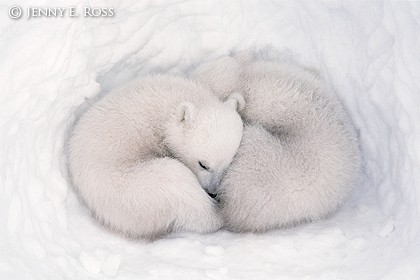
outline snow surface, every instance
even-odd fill
[[[0,6],[0,279],[112,279],[258,279],[420,279],[420,2],[349,2],[219,1],[85,1],[79,0],[39,1],[5,0]],[[277,59],[277,53],[287,53],[305,65],[319,68],[336,90],[359,131],[364,158],[364,175],[348,203],[334,216],[324,221],[259,235],[230,233],[223,231],[208,235],[182,233],[151,243],[126,240],[107,232],[92,220],[89,212],[73,193],[67,178],[64,143],[74,120],[86,101],[134,77],[157,72],[186,73],[202,62],[246,48],[252,48],[270,59]],[[11,5],[49,7],[90,6],[113,7],[116,14],[113,18],[43,18],[12,20],[6,16]]]

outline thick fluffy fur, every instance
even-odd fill
[[[235,95],[224,103],[220,102],[211,92],[195,83],[182,78],[166,76],[156,76],[134,82],[123,88],[111,92],[88,109],[76,124],[69,140],[69,167],[73,183],[88,206],[104,224],[115,230],[131,237],[153,238],[172,231],[184,230],[204,233],[218,230],[223,224],[213,200],[208,196],[202,186],[210,190],[218,185],[224,171],[231,161],[239,146],[243,128],[242,121],[236,110],[244,102],[241,96]],[[209,170],[204,170],[199,161],[204,165]]]
[[[235,57],[226,57],[199,67],[193,74],[193,78],[208,86],[223,100],[233,92],[243,93],[246,105],[241,114],[245,124],[243,139],[237,155],[221,183],[219,191],[223,216],[229,229],[236,231],[252,231],[259,232],[294,224],[307,220],[317,220],[334,211],[345,199],[357,179],[361,160],[356,133],[347,115],[328,87],[323,83],[315,72],[306,70],[297,66],[260,61],[254,61],[250,55],[245,53]]]

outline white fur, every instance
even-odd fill
[[[233,92],[243,93],[247,106],[241,112],[245,125],[243,139],[237,155],[221,183],[219,191],[223,215],[229,229],[237,231],[263,231],[293,224],[307,220],[317,220],[333,212],[344,200],[355,183],[359,172],[361,160],[356,133],[347,115],[331,91],[320,79],[318,74],[304,69],[297,66],[260,61],[253,61],[251,56],[243,54],[239,57],[226,57],[199,67],[191,76],[214,91],[223,100]]]
[[[73,183],[83,199],[98,219],[110,228],[132,237],[155,238],[170,231],[184,230],[204,233],[217,230],[223,225],[213,200],[208,196],[201,186],[210,191],[219,184],[222,174],[233,158],[239,146],[243,130],[242,120],[232,105],[237,103],[238,96],[234,96],[223,104],[208,90],[195,83],[182,78],[166,76],[155,76],[134,82],[123,88],[111,92],[88,109],[76,124],[69,140],[69,167]],[[203,161],[210,170],[205,170],[199,165],[198,161]]]

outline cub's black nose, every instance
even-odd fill
[[[217,194],[215,194],[207,192],[208,195],[212,198],[218,203],[220,202],[220,200]]]
[[[207,193],[210,197],[215,199],[217,196],[217,194],[215,194],[207,192]]]

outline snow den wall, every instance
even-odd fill
[[[88,1],[36,1],[38,7],[96,6],[114,8],[115,16],[111,18],[24,18],[15,21],[7,17],[8,9],[15,4],[24,8],[36,5],[31,1],[7,1],[0,4],[0,272],[0,279],[86,279],[90,278],[147,279],[419,279],[420,275],[420,112],[420,2],[370,3],[255,1]],[[277,59],[276,53],[287,53],[303,64],[319,68],[336,90],[359,131],[364,158],[364,174],[348,203],[334,216],[324,221],[260,235],[247,234],[241,235],[222,231],[211,235],[177,234],[153,243],[125,240],[106,231],[91,219],[89,212],[77,198],[69,185],[63,146],[76,116],[87,101],[132,78],[154,72],[186,73],[202,62],[246,48],[252,48],[268,59]]]

